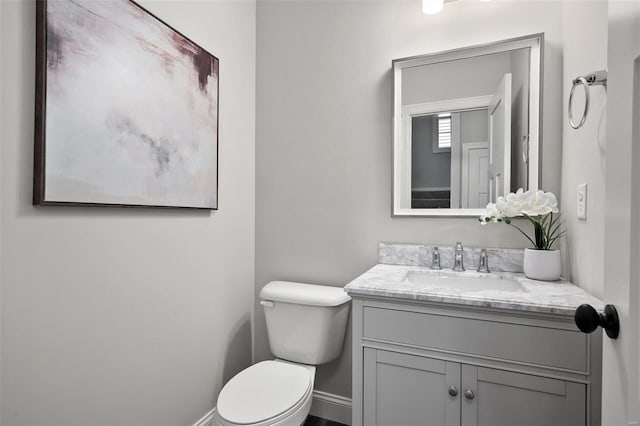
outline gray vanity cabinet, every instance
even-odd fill
[[[460,398],[449,395],[447,389],[455,383],[453,391],[458,392],[460,381],[460,365],[456,363],[401,353],[367,348],[364,352],[363,420],[365,425],[391,425],[400,426],[421,425],[460,426]]]
[[[569,316],[529,313],[436,303],[413,302],[386,298],[364,297],[353,294],[353,426],[598,426],[600,416],[600,335],[586,335],[578,331]]]
[[[586,425],[586,385],[572,382],[511,372],[502,370],[462,365],[462,426],[483,426],[582,425]],[[468,398],[464,393],[469,391],[473,393]]]
[[[586,386],[582,384],[500,370],[467,365],[430,358],[383,350],[365,348],[363,364],[363,425],[377,425],[410,426],[480,426],[585,425]]]

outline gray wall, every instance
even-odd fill
[[[487,109],[480,110],[460,112],[460,140],[461,144],[483,142],[488,142],[488,112]]]
[[[343,286],[376,263],[378,241],[428,242],[447,246],[459,238],[467,245],[524,247],[527,241],[514,230],[502,225],[480,226],[476,218],[391,218],[391,182],[392,94],[391,59],[422,54],[545,31],[544,141],[542,184],[545,189],[558,193],[560,183],[561,85],[561,2],[448,2],[442,15],[423,16],[418,2],[382,1],[335,2],[317,1],[262,1],[257,6],[256,192],[256,291],[273,278]],[[350,346],[341,359],[318,369],[317,389],[347,396],[351,394]],[[255,303],[255,360],[270,358],[262,309]]]
[[[528,117],[529,113],[529,53],[529,49],[520,49],[511,53],[512,93],[512,131],[511,138],[512,142],[511,171],[511,189],[515,191],[520,188],[528,188],[528,168],[523,159],[524,146],[522,142],[523,136],[529,134],[529,121]]]
[[[3,34],[1,25],[0,28],[0,144],[1,144],[3,132],[3,112],[2,114],[3,106],[2,98],[4,98],[3,83],[3,60],[4,56],[2,46]],[[1,329],[2,319],[2,260],[2,246],[1,242],[2,236],[2,216],[3,196],[2,186],[0,180],[0,337],[2,333]],[[2,422],[2,387],[0,382],[0,425]],[[1,336],[0,338],[0,381],[1,383],[2,369],[2,353]],[[2,175],[2,151],[0,148],[0,178]],[[0,2],[0,26],[2,22],[3,10],[1,3]]]
[[[255,2],[143,1],[143,5],[220,58],[220,129],[219,212],[140,209],[31,207],[32,159],[33,154],[35,6],[32,1],[1,1],[1,42],[1,205],[2,377],[2,426],[79,425],[191,425],[213,407],[222,384],[251,361],[251,318],[254,298]]]
[[[603,86],[591,87],[591,101],[588,119],[580,130],[570,128],[567,109],[563,107],[562,197],[564,201],[563,217],[566,222],[567,236],[562,242],[562,253],[567,277],[596,296],[604,297],[604,274],[605,208],[611,208],[605,204],[606,122],[606,94]],[[572,81],[576,76],[607,68],[608,12],[607,2],[585,2],[576,7],[570,3],[564,3],[563,24],[563,73],[562,84],[563,104],[567,105]],[[588,183],[587,205],[587,221],[578,220],[576,210],[577,184]],[[576,118],[584,103],[584,98],[581,90],[576,90]]]
[[[412,189],[443,188],[450,188],[451,182],[451,152],[433,152],[434,126],[434,116],[430,115],[426,116],[414,117],[412,120],[412,151],[411,156],[412,164],[411,175],[412,173],[411,183]]]
[[[405,105],[478,96],[490,95],[494,93],[504,74],[511,72],[511,52],[504,52],[464,59],[409,68],[402,70],[402,104]]]

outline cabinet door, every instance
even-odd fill
[[[493,369],[462,365],[462,426],[584,426],[586,422],[586,385],[559,380]]]
[[[460,426],[460,364],[423,357],[375,349],[364,348],[363,407],[363,424],[369,426]],[[458,394],[452,397],[448,391],[453,385]]]

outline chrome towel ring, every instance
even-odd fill
[[[568,105],[568,113],[570,125],[574,129],[579,129],[585,122],[589,111],[590,101],[590,86],[595,85],[599,85],[606,86],[607,76],[607,70],[597,71],[584,76],[579,76],[572,81],[572,87],[570,93]],[[575,90],[577,86],[583,86],[585,93],[585,106],[580,120],[578,124],[575,123],[573,119],[573,98]]]
[[[588,84],[586,78],[581,76],[573,80],[572,88],[570,92],[568,110],[569,120],[570,124],[573,129],[578,129],[583,126],[586,120],[587,115],[589,110],[590,100],[590,92]],[[585,103],[583,112],[579,123],[576,125],[573,119],[573,115],[572,111],[573,107],[573,98],[575,90],[580,84],[584,87],[585,95]]]

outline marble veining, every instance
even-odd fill
[[[419,266],[431,267],[434,246],[428,245],[393,243],[379,243],[378,262],[382,264]],[[524,249],[517,249],[487,248],[490,271],[499,272],[514,272],[518,273],[523,271],[523,263]],[[483,247],[464,247],[464,265],[467,270],[477,270],[480,254]],[[443,269],[449,269],[453,266],[454,252],[454,244],[447,246],[438,246],[441,259],[441,265]]]
[[[412,282],[407,279],[408,272],[437,275],[443,273],[418,265],[400,265],[378,264],[345,286],[345,291],[351,295],[378,296],[429,302],[437,302],[531,312],[565,315],[573,315],[578,306],[585,303],[590,304],[598,311],[605,309],[603,303],[572,283],[565,281],[548,282],[532,280],[519,273],[508,272],[484,274],[469,270],[461,273],[445,272],[449,274],[456,274],[462,276],[479,278],[478,289],[454,288],[445,285],[439,286],[427,285],[423,282]],[[510,279],[519,283],[524,291],[511,291],[484,289],[480,284],[483,277]],[[421,250],[410,250],[410,256],[397,255],[405,261],[416,261]],[[408,253],[396,249],[394,253]]]

